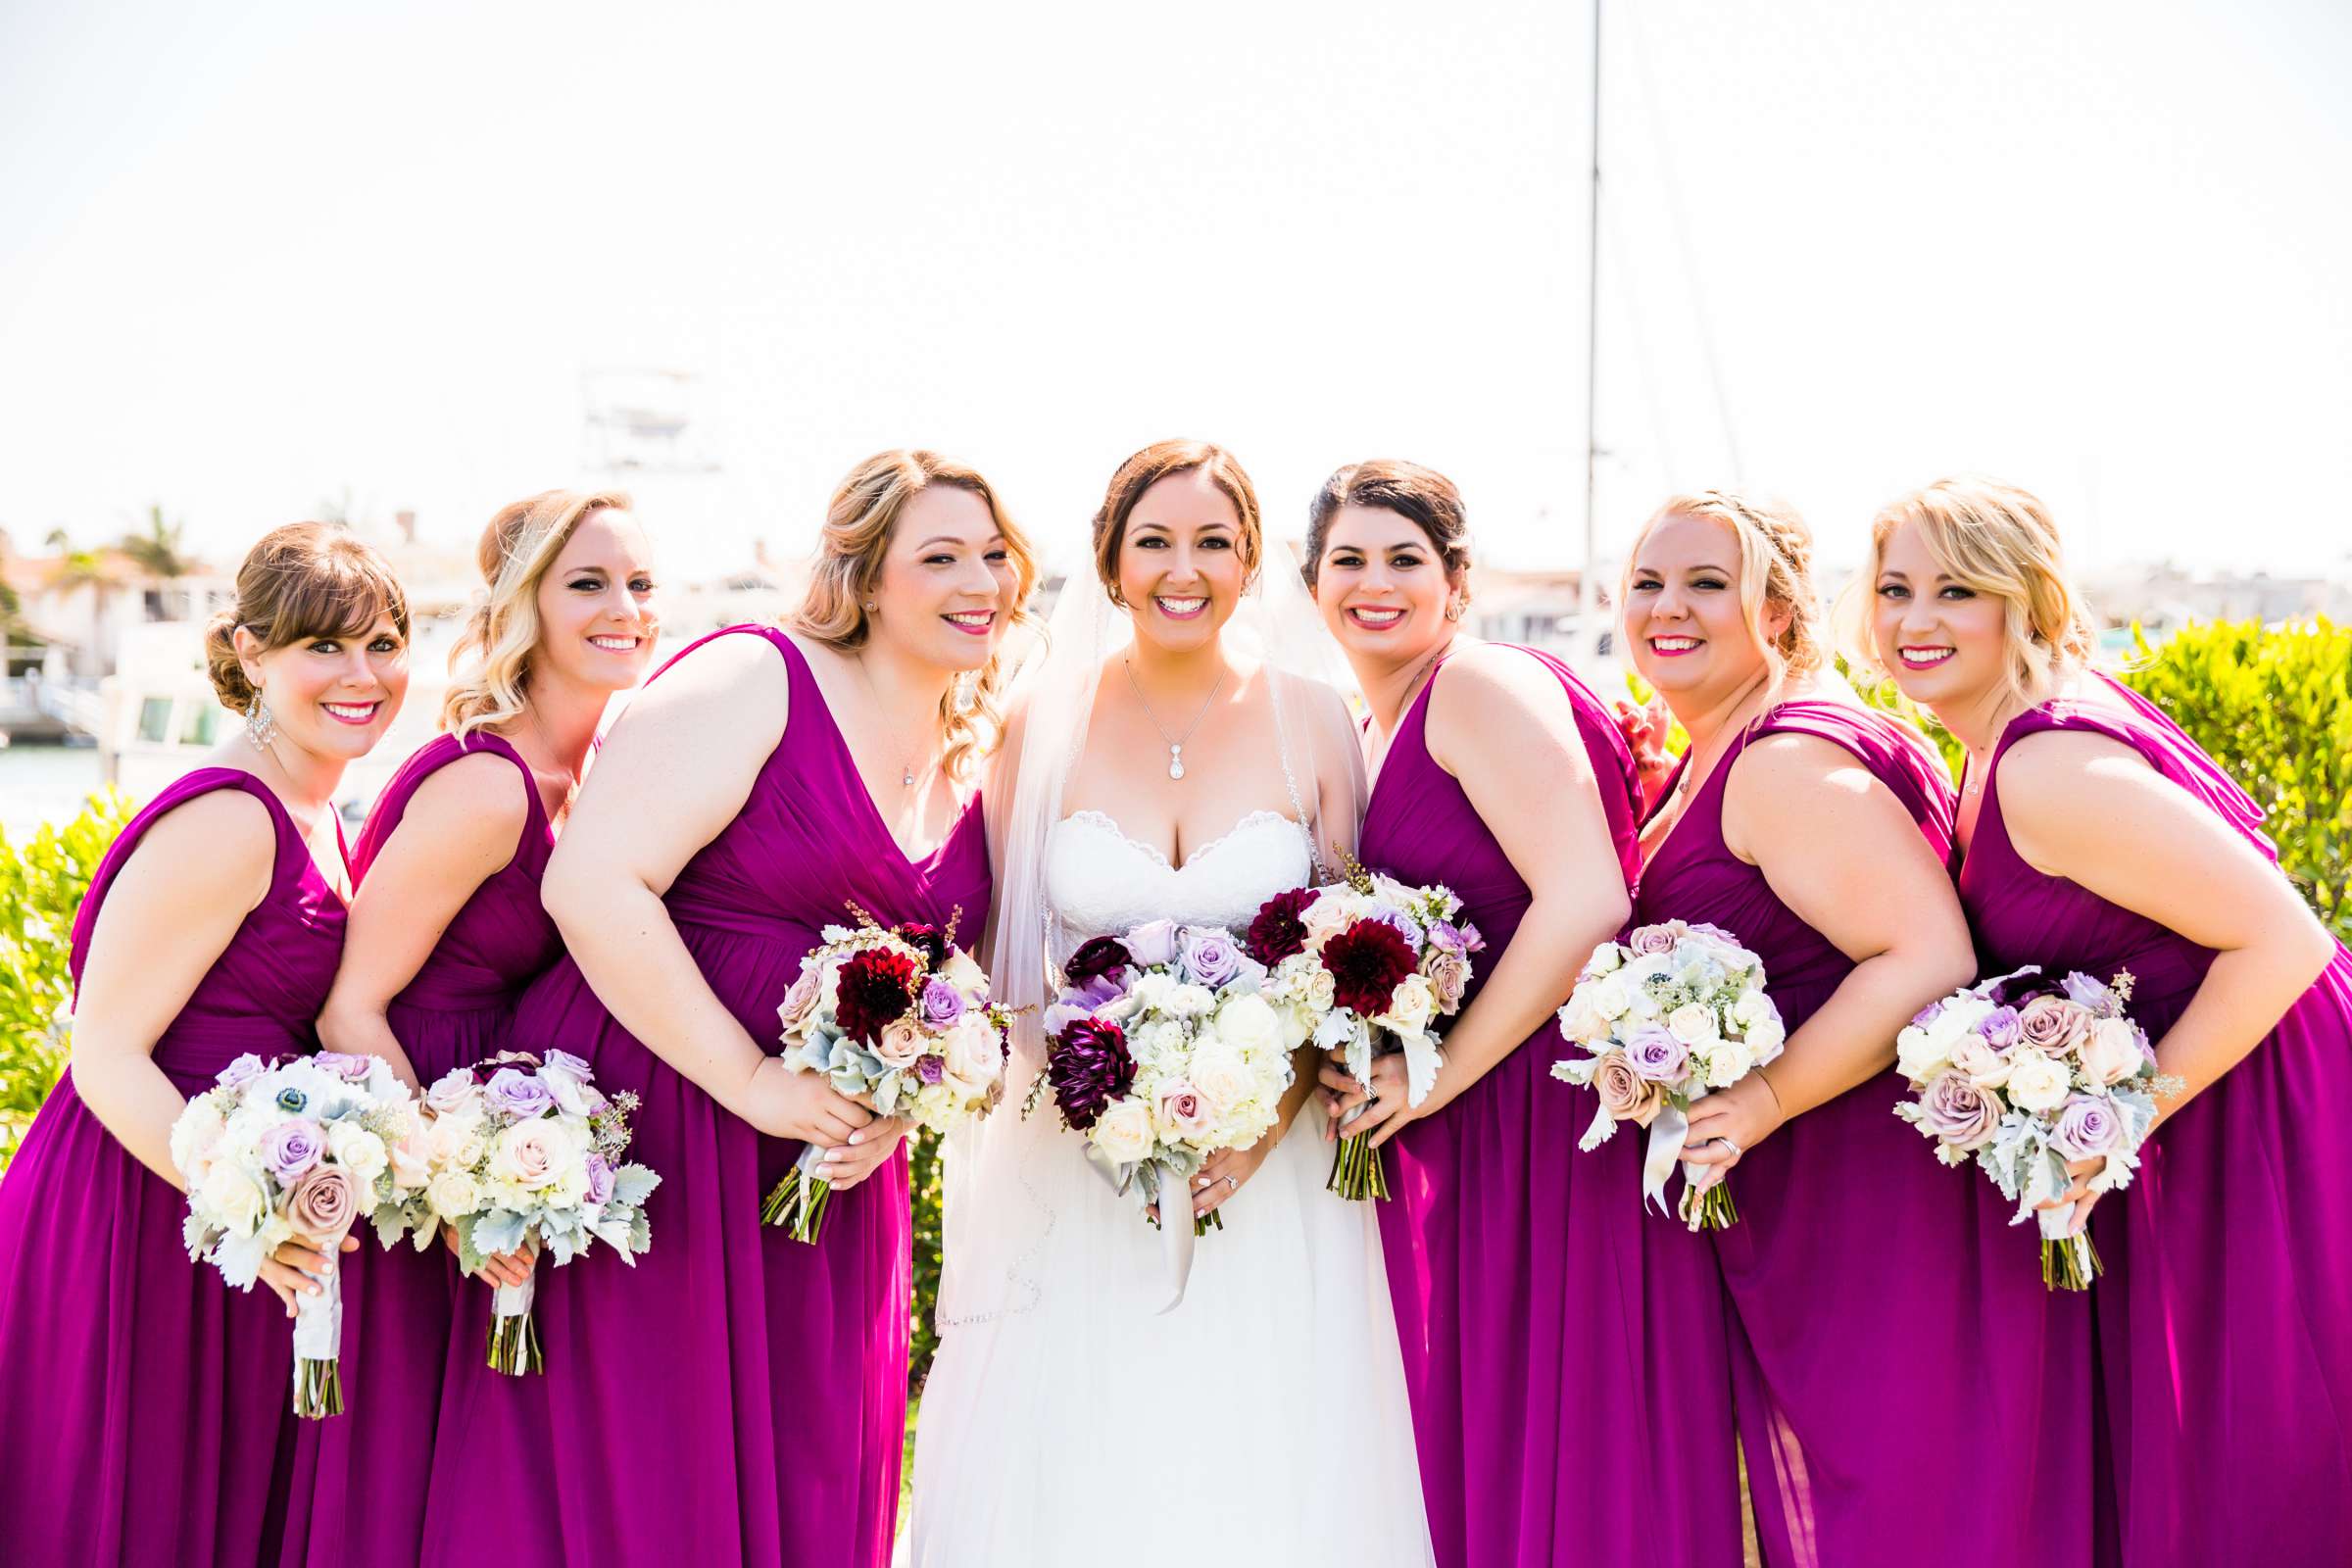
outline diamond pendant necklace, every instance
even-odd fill
[[[1131,659],[1123,659],[1122,662],[1131,685],[1146,715],[1169,750],[1168,776],[1171,780],[1181,780],[1186,776],[1181,751],[1204,717],[1215,698],[1221,690],[1228,671],[1222,670],[1194,719],[1181,736],[1171,740],[1153,712],[1134,674]]]
[[[866,686],[878,713],[883,710],[878,691],[866,666],[863,657],[859,654],[853,657],[861,679]],[[901,783],[903,789],[911,789],[915,782],[915,772],[912,762],[904,760],[902,755],[902,770]]]

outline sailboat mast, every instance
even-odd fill
[[[1596,623],[1597,596],[1594,576],[1597,564],[1596,490],[1597,457],[1597,396],[1601,178],[1601,88],[1602,0],[1592,0],[1591,146],[1588,268],[1588,354],[1585,486],[1583,516],[1583,560],[1578,578],[1577,650],[1597,664],[1602,638]]]

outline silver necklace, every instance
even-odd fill
[[[878,713],[882,709],[881,700],[861,655],[853,658],[861,678],[874,702]],[[912,760],[906,760],[902,753],[902,772],[901,781],[903,789],[911,789],[916,781]]]
[[[1168,776],[1171,780],[1182,780],[1186,772],[1182,758],[1183,747],[1200,725],[1222,687],[1228,671],[1222,670],[1194,719],[1181,736],[1171,739],[1154,714],[1134,674],[1131,659],[1123,659],[1122,662],[1131,685],[1146,715],[1169,750]]]
[[[536,736],[551,762],[566,781],[562,809],[565,812],[576,797],[580,784],[579,776],[563,763],[561,755],[554,746],[537,714],[535,707],[525,705],[525,710]]]

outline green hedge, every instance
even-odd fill
[[[2165,709],[2269,810],[2285,869],[2338,934],[2352,939],[2352,630],[2323,620],[2268,630],[2253,623],[2191,626],[2154,648],[2141,641],[2139,664],[2125,679]],[[0,1171],[24,1127],[64,1065],[64,1036],[57,1017],[67,998],[66,952],[74,912],[105,848],[128,816],[127,802],[111,793],[64,828],[45,829],[20,848],[0,836],[0,901],[23,912],[14,930],[0,930]],[[940,1257],[940,1174],[936,1140],[918,1135],[911,1147],[915,1243],[910,1383],[918,1388],[936,1347],[928,1307],[937,1288]],[[1924,726],[1950,758],[1957,748],[1930,721]],[[1884,687],[1872,699],[1901,710]]]

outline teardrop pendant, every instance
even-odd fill
[[[1170,759],[1167,775],[1173,780],[1181,780],[1185,775],[1185,768],[1182,760],[1180,744],[1171,744],[1170,749]]]
[[[914,775],[911,767],[907,767],[903,770],[902,779],[902,786],[906,788],[911,788],[914,782]]]

